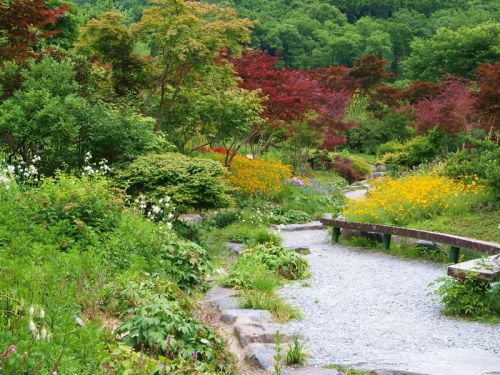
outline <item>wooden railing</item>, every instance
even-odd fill
[[[331,219],[321,219],[322,225],[333,227],[333,233],[332,238],[334,242],[338,242],[341,234],[341,228],[356,230],[364,232],[373,232],[382,234],[382,238],[383,248],[387,250],[390,248],[391,236],[395,235],[412,238],[430,241],[438,243],[450,245],[449,260],[453,263],[458,263],[460,250],[462,248],[473,250],[494,255],[500,252],[500,243],[490,242],[441,233],[390,226],[374,224],[369,224],[343,221]]]

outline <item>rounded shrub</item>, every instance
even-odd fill
[[[230,204],[230,198],[227,193],[224,181],[226,174],[225,168],[219,162],[203,158],[190,157],[177,153],[154,153],[139,157],[117,174],[117,179],[121,185],[125,187],[127,193],[134,195],[144,194],[148,197],[160,199],[166,195],[170,196],[178,212],[186,212],[192,210],[199,210],[226,207]]]

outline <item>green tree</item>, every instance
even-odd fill
[[[500,59],[500,23],[491,22],[470,28],[464,27],[457,30],[439,29],[435,35],[428,39],[415,39],[411,44],[412,51],[410,56],[404,61],[403,65],[408,76],[413,79],[437,81],[445,74],[448,73],[464,77],[473,78],[477,67],[483,63],[494,63]]]

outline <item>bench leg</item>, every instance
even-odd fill
[[[382,241],[382,245],[384,250],[389,250],[390,248],[391,239],[391,235],[389,234],[383,234]]]
[[[340,238],[341,230],[340,228],[334,227],[333,229],[332,240],[334,243],[338,243]]]
[[[449,259],[450,263],[454,263],[455,264],[459,262],[460,249],[459,247],[451,246],[450,249],[449,255]]]

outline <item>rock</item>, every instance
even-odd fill
[[[387,168],[386,165],[382,164],[377,164],[375,170],[377,172],[387,172]]]
[[[288,369],[284,369],[282,373],[282,375],[340,375],[339,371],[334,369],[320,368],[308,367],[304,367],[306,368]]]
[[[239,298],[235,297],[225,297],[227,298],[218,299],[210,302],[211,305],[216,308],[220,311],[231,310],[238,309],[240,306],[240,302]]]
[[[221,321],[227,324],[233,324],[239,318],[246,318],[254,322],[271,322],[271,314],[269,311],[265,310],[241,309],[230,309],[222,311],[221,317]]]
[[[385,172],[374,172],[373,174],[372,172],[372,177],[373,179],[380,178],[385,176]]]
[[[238,320],[235,325],[235,334],[239,341],[241,346],[244,347],[252,343],[275,343],[275,338],[276,332],[280,329],[273,324],[252,322],[243,324],[240,324],[241,320]],[[281,333],[283,343],[288,342],[290,338],[286,333]]]
[[[203,217],[199,214],[183,214],[179,216],[178,220],[182,222],[187,225],[193,226],[197,225],[201,225],[203,221]]]
[[[335,220],[340,221],[346,221],[346,220],[345,216],[341,215],[337,216]]]
[[[500,372],[490,372],[482,374],[483,375],[500,375]]]
[[[227,249],[230,250],[231,253],[235,255],[241,255],[242,252],[245,244],[232,242],[227,242],[226,245]]]
[[[415,242],[415,246],[422,248],[438,251],[442,249],[442,247],[440,244],[433,242],[425,240],[419,240]]]
[[[313,222],[304,224],[291,224],[285,225],[281,227],[281,231],[290,232],[300,231],[311,230],[320,230],[324,229],[324,227],[322,223],[318,221]]]
[[[252,344],[247,346],[246,357],[247,361],[261,369],[266,370],[273,367],[275,363],[274,355],[276,354],[274,345]]]
[[[428,374],[417,373],[404,371],[394,370],[384,369],[380,369],[378,370],[374,370],[369,373],[371,375],[430,375]]]
[[[310,248],[307,246],[287,246],[287,249],[291,251],[293,251],[302,255],[307,255],[311,253]]]
[[[233,289],[220,287],[221,286],[214,286],[207,292],[205,300],[207,301],[211,301],[223,298],[225,298],[233,296],[235,292]]]

